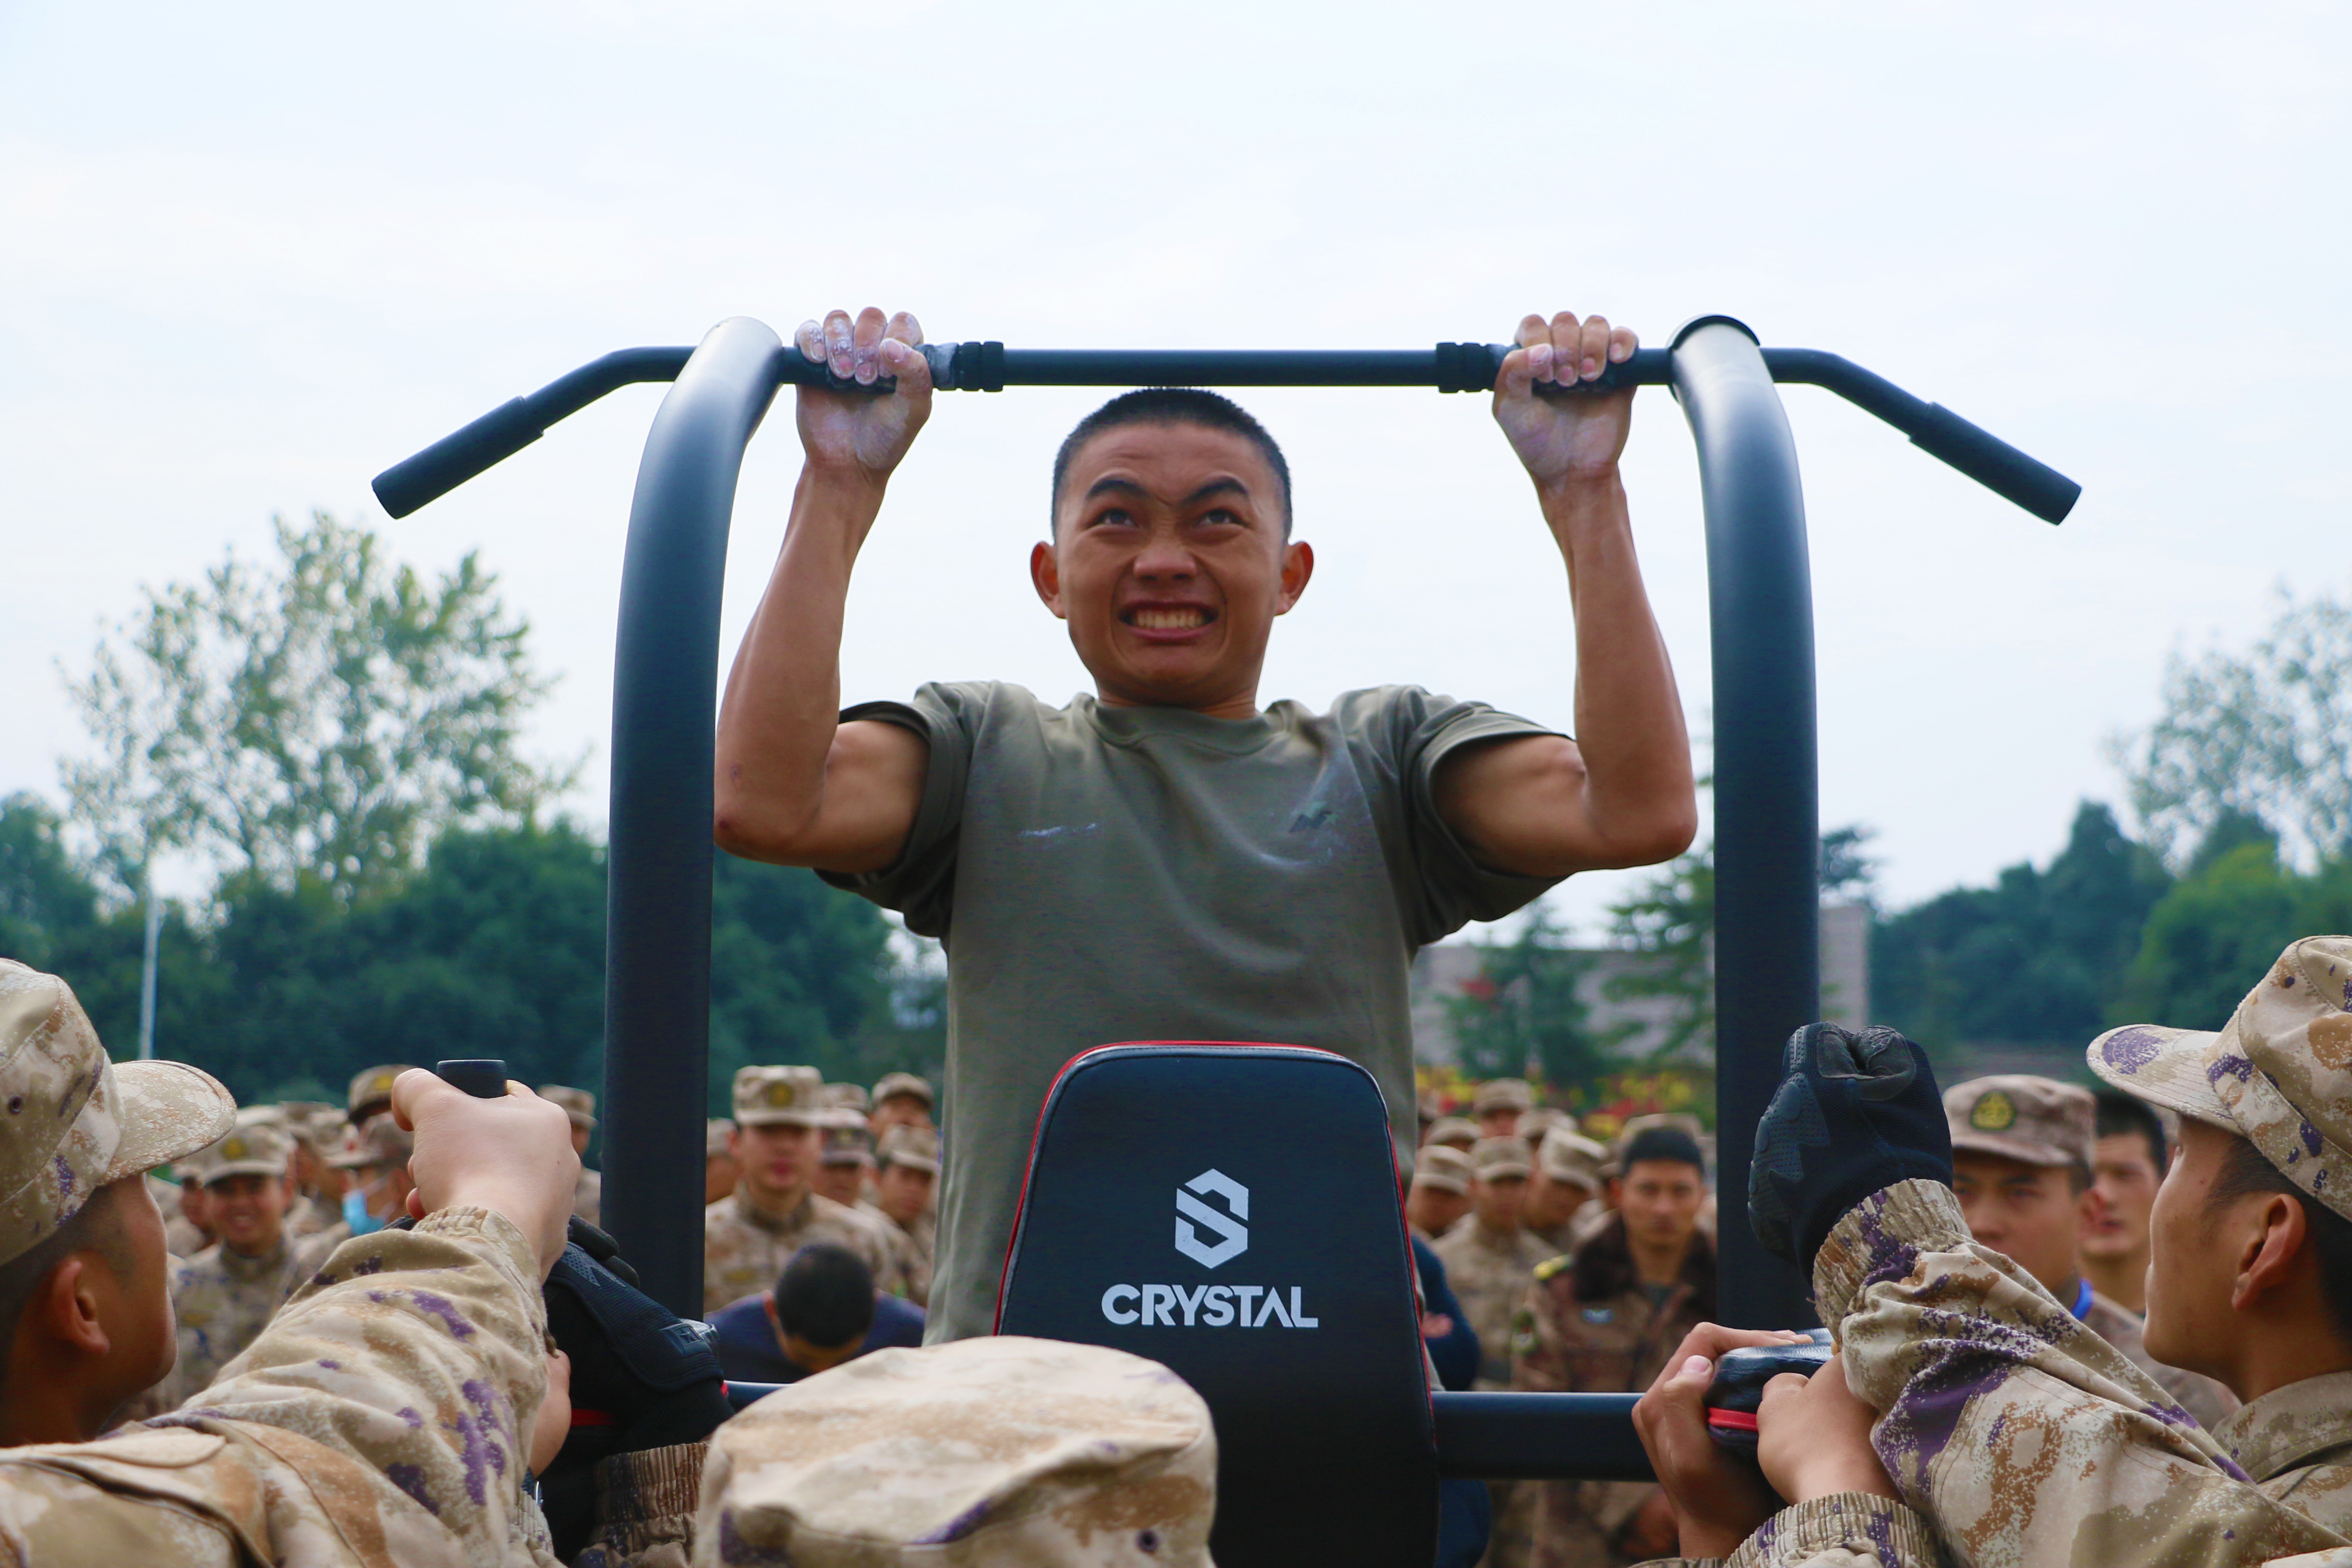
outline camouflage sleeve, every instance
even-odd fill
[[[1786,1508],[1759,1529],[1727,1559],[1657,1558],[1638,1568],[1942,1568],[1947,1561],[1925,1521],[1900,1502],[1864,1493],[1842,1493]]]
[[[1539,1267],[1534,1280],[1524,1293],[1511,1321],[1510,1384],[1514,1390],[1543,1392],[1571,1392],[1572,1384],[1566,1342],[1555,1315],[1561,1309],[1545,1266]]]
[[[698,1443],[614,1455],[596,1465],[597,1523],[588,1546],[575,1561],[572,1568],[686,1568],[692,1553],[694,1526],[709,1444]]]
[[[1851,1386],[1880,1415],[1873,1443],[1906,1504],[1927,1518],[1955,1560],[2034,1565],[2083,1562],[2238,1565],[2347,1544],[2344,1539],[2263,1494],[2210,1436],[2156,1384],[2003,1256],[1973,1244],[1949,1187],[1914,1179],[1878,1191],[1841,1218],[1814,1263],[1815,1297],[1823,1321],[1833,1326]]]

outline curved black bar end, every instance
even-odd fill
[[[2053,526],[2064,521],[2082,493],[2080,485],[1937,404],[1928,404],[1919,418],[1919,427],[1909,432],[1913,444]]]
[[[391,518],[402,519],[536,441],[545,433],[525,398],[517,397],[374,477],[371,487]]]

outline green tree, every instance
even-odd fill
[[[1716,1020],[1713,957],[1715,909],[1713,847],[1709,842],[1671,862],[1626,900],[1610,907],[1612,944],[1645,955],[1646,963],[1610,978],[1606,993],[1612,1000],[1663,999],[1667,1005],[1663,1035],[1650,1055],[1651,1063],[1713,1064]]]
[[[2192,661],[2175,657],[2167,668],[2159,716],[2148,729],[2114,742],[2116,760],[2129,782],[2131,802],[2152,843],[2178,865],[2187,847],[2205,840],[2217,824],[2232,814],[2268,823],[2297,862],[2306,865],[2352,849],[2352,603],[2325,595],[2299,602],[2283,592],[2267,632],[2243,653],[2214,649]]]
[[[1564,1087],[1586,1084],[1606,1068],[1598,1044],[1591,1037],[1577,986],[1586,966],[1583,957],[1567,947],[1566,933],[1540,903],[1533,909],[1516,940],[1507,943],[1480,944],[1480,973],[1458,994],[1444,999],[1465,1071],[1480,1078],[1516,1077],[1534,1068],[1549,1084]]]
[[[2313,874],[2300,874],[2282,863],[2274,838],[2245,837],[2242,822],[2231,839],[2200,850],[2191,869],[2152,910],[2119,1002],[2111,1011],[2110,1023],[2138,1021],[2217,1030],[2289,942],[2311,933],[2352,930],[2352,864],[2339,858],[2325,862]]]
[[[434,582],[388,561],[377,535],[315,511],[307,529],[277,521],[278,564],[261,568],[230,557],[198,581],[151,592],[142,611],[100,644],[88,677],[67,682],[97,750],[61,764],[75,818],[96,837],[100,866],[121,892],[136,890],[153,855],[171,847],[187,849],[230,878],[257,877],[284,889],[307,878],[341,903],[404,878],[444,828],[524,822],[570,778],[520,757],[520,725],[551,684],[531,668],[526,622],[507,613],[474,553]]]

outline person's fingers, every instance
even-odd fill
[[[1576,374],[1578,378],[1586,380],[1596,379],[1608,363],[1608,347],[1611,326],[1604,317],[1594,313],[1584,320],[1580,336]]]
[[[1632,328],[1618,326],[1610,333],[1609,358],[1612,363],[1626,362],[1638,346],[1638,336]]]
[[[1496,389],[1496,398],[1519,397],[1528,395],[1534,378],[1533,349],[1523,346],[1515,349],[1506,355],[1498,373]]]
[[[1580,344],[1580,321],[1574,312],[1561,311],[1551,317],[1548,333],[1557,357],[1559,380],[1564,384],[1573,384],[1578,376],[1577,361]]]
[[[1514,336],[1514,342],[1520,347],[1527,347],[1538,342],[1549,341],[1549,329],[1544,318],[1535,313],[1523,318]]]
[[[822,330],[817,321],[812,319],[803,321],[795,331],[794,342],[805,358],[813,362],[823,362],[826,356]]]
[[[919,321],[910,312],[900,310],[890,316],[886,334],[889,338],[912,345],[920,345],[925,340]]]
[[[1758,1416],[1759,1426],[1767,1421],[1801,1406],[1812,1379],[1806,1374],[1790,1372],[1776,1375],[1764,1385],[1759,1401]]]
[[[868,306],[860,312],[854,324],[851,374],[862,385],[870,385],[881,374],[879,352],[887,320],[882,311]]]
[[[828,312],[824,321],[824,333],[828,353],[829,369],[835,377],[848,379],[853,371],[854,332],[852,320],[845,310],[836,309]]]
[[[883,374],[895,377],[898,383],[898,391],[900,395],[912,395],[929,392],[933,385],[929,363],[919,349],[896,337],[887,337],[879,343],[877,358]]]
[[[1808,1337],[1794,1331],[1740,1330],[1704,1321],[1693,1328],[1677,1348],[1669,1364],[1678,1364],[1689,1356],[1697,1355],[1713,1361],[1727,1351],[1763,1345],[1795,1343]]]

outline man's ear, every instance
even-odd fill
[[[89,1253],[75,1253],[59,1261],[37,1288],[31,1308],[45,1336],[82,1354],[103,1357],[112,1347],[103,1321],[102,1286]]]
[[[2282,1194],[2270,1194],[2254,1214],[2254,1222],[2242,1234],[2240,1255],[2231,1293],[2232,1310],[2244,1311],[2270,1294],[2288,1288],[2309,1246],[2308,1218],[2300,1201]]]
[[[1033,548],[1030,563],[1033,584],[1042,602],[1058,618],[1067,619],[1062,605],[1058,572],[1058,563],[1052,541],[1037,542]]]
[[[1282,590],[1275,610],[1277,615],[1287,614],[1303,594],[1313,573],[1315,557],[1311,546],[1304,542],[1295,542],[1285,546],[1281,575]]]

